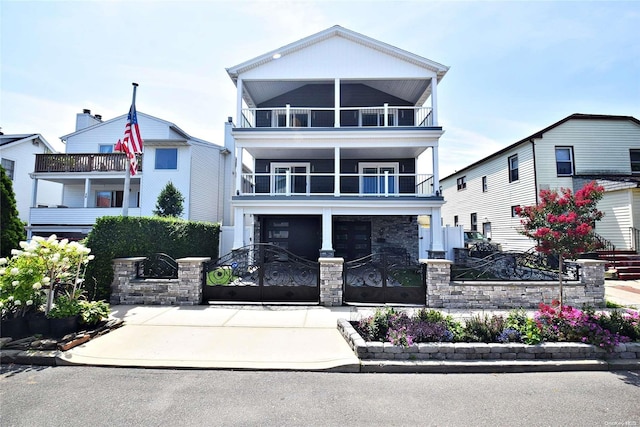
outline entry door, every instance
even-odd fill
[[[271,168],[273,177],[271,193],[309,194],[309,164],[307,163],[294,164],[274,163]]]
[[[343,257],[345,261],[349,261],[361,258],[371,254],[371,223],[367,221],[336,221],[333,226],[333,244],[336,257]]]
[[[360,189],[362,194],[373,194],[398,193],[396,176],[398,169],[398,163],[382,163],[380,164],[360,163],[361,183]],[[388,172],[388,176],[384,174]]]

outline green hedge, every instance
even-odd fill
[[[220,228],[219,224],[188,221],[172,218],[150,217],[103,217],[98,219],[94,227],[85,240],[84,244],[91,249],[95,259],[89,263],[85,278],[85,286],[91,299],[109,299],[113,277],[112,261],[114,258],[144,256],[148,256],[155,253],[164,253],[176,259],[184,257],[199,256],[218,258],[219,236]]]

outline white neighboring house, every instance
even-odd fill
[[[540,190],[568,188],[574,192],[593,179],[605,188],[605,194],[597,206],[606,216],[596,224],[596,233],[622,250],[638,250],[640,229],[640,121],[635,117],[585,114],[573,114],[441,180],[445,202],[442,210],[444,224],[463,225],[465,229],[481,231],[506,250],[526,250],[532,247],[534,242],[519,234],[520,220],[514,212],[516,206],[536,205]]]
[[[66,154],[43,154],[36,156],[32,177],[34,182],[33,201],[42,193],[44,183],[54,182],[64,185],[62,203],[56,208],[40,207],[35,201],[31,206],[28,227],[28,235],[47,235],[55,232],[59,237],[82,238],[90,231],[97,218],[104,216],[117,216],[122,214],[126,160],[124,154],[113,152],[114,144],[123,137],[127,118],[126,114],[104,122],[99,115],[91,115],[90,110],[85,110],[77,116],[76,131],[60,138],[66,145]],[[229,152],[222,147],[191,136],[172,123],[137,111],[138,121],[144,145],[138,172],[131,178],[128,216],[152,216],[158,196],[170,180],[185,198],[182,218],[198,221],[219,222],[222,217],[222,189],[224,157]]]
[[[335,255],[349,261],[380,251],[404,252],[412,259],[443,256],[445,249],[440,225],[443,200],[438,191],[438,145],[443,131],[437,117],[437,86],[448,70],[446,66],[339,26],[335,26],[227,69],[229,75],[237,89],[236,124],[228,123],[225,144],[237,157],[230,209],[226,212],[223,230],[221,254],[255,242],[272,243],[310,260]],[[417,220],[434,228],[432,233],[422,233]],[[418,158],[424,159],[429,171],[418,171]],[[242,173],[243,162],[250,163],[250,173]]]
[[[39,134],[0,134],[0,161],[9,177],[13,182],[13,188],[20,220],[27,223],[29,218],[29,210],[32,205],[31,201],[32,181],[29,175],[33,170],[36,155],[55,153],[55,148],[51,145]],[[55,206],[61,203],[62,197],[62,185],[54,182],[43,183],[42,190],[36,201],[37,205]]]

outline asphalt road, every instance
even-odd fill
[[[640,372],[584,372],[509,374],[360,374],[289,372],[166,370],[80,367],[35,367],[5,366],[0,369],[0,426],[17,426],[354,426],[640,426]]]

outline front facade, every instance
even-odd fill
[[[526,138],[457,172],[442,179],[441,183],[446,203],[442,208],[444,224],[463,225],[465,230],[476,230],[482,232],[506,250],[526,250],[534,246],[534,242],[519,234],[520,220],[515,214],[515,207],[537,204],[539,190],[568,188],[575,192],[587,182],[595,180],[606,189],[598,207],[606,216],[596,224],[596,232],[619,249],[639,249],[634,237],[640,227],[640,121],[633,117],[579,114],[573,114]]]
[[[32,170],[33,188],[28,227],[28,235],[48,235],[55,232],[59,237],[82,238],[90,231],[97,218],[104,216],[151,216],[156,206],[158,196],[169,181],[185,196],[183,218],[200,221],[219,222],[222,217],[222,192],[218,184],[223,180],[224,159],[227,152],[222,147],[191,136],[172,123],[143,113],[138,112],[138,121],[144,144],[137,173],[130,178],[129,194],[127,210],[122,208],[125,201],[125,174],[127,162],[124,154],[113,152],[115,143],[123,137],[127,116],[123,115],[107,121],[85,109],[77,118],[76,131],[61,138],[66,144],[66,154],[45,154],[36,156],[35,165]],[[47,183],[57,183],[63,186],[61,203],[54,206],[35,203]]]
[[[405,255],[412,260],[442,256],[444,248],[440,224],[443,199],[438,192],[438,143],[443,131],[437,119],[437,87],[448,67],[335,25],[326,30],[228,69],[228,73],[237,88],[237,123],[228,123],[225,146],[236,155],[234,181],[230,184],[231,204],[225,216],[221,254],[254,243],[271,243],[309,260],[336,256],[349,261],[374,253],[386,252]],[[431,229],[420,231],[419,218],[422,224],[431,223]]]
[[[0,161],[7,174],[12,181],[13,188],[20,220],[27,223],[31,205],[31,197],[32,181],[29,175],[32,171],[36,156],[40,154],[49,154],[57,151],[39,134],[13,134],[9,135],[0,134]],[[42,190],[35,201],[37,205],[55,206],[61,203],[62,197],[62,185],[52,182],[43,184]]]

